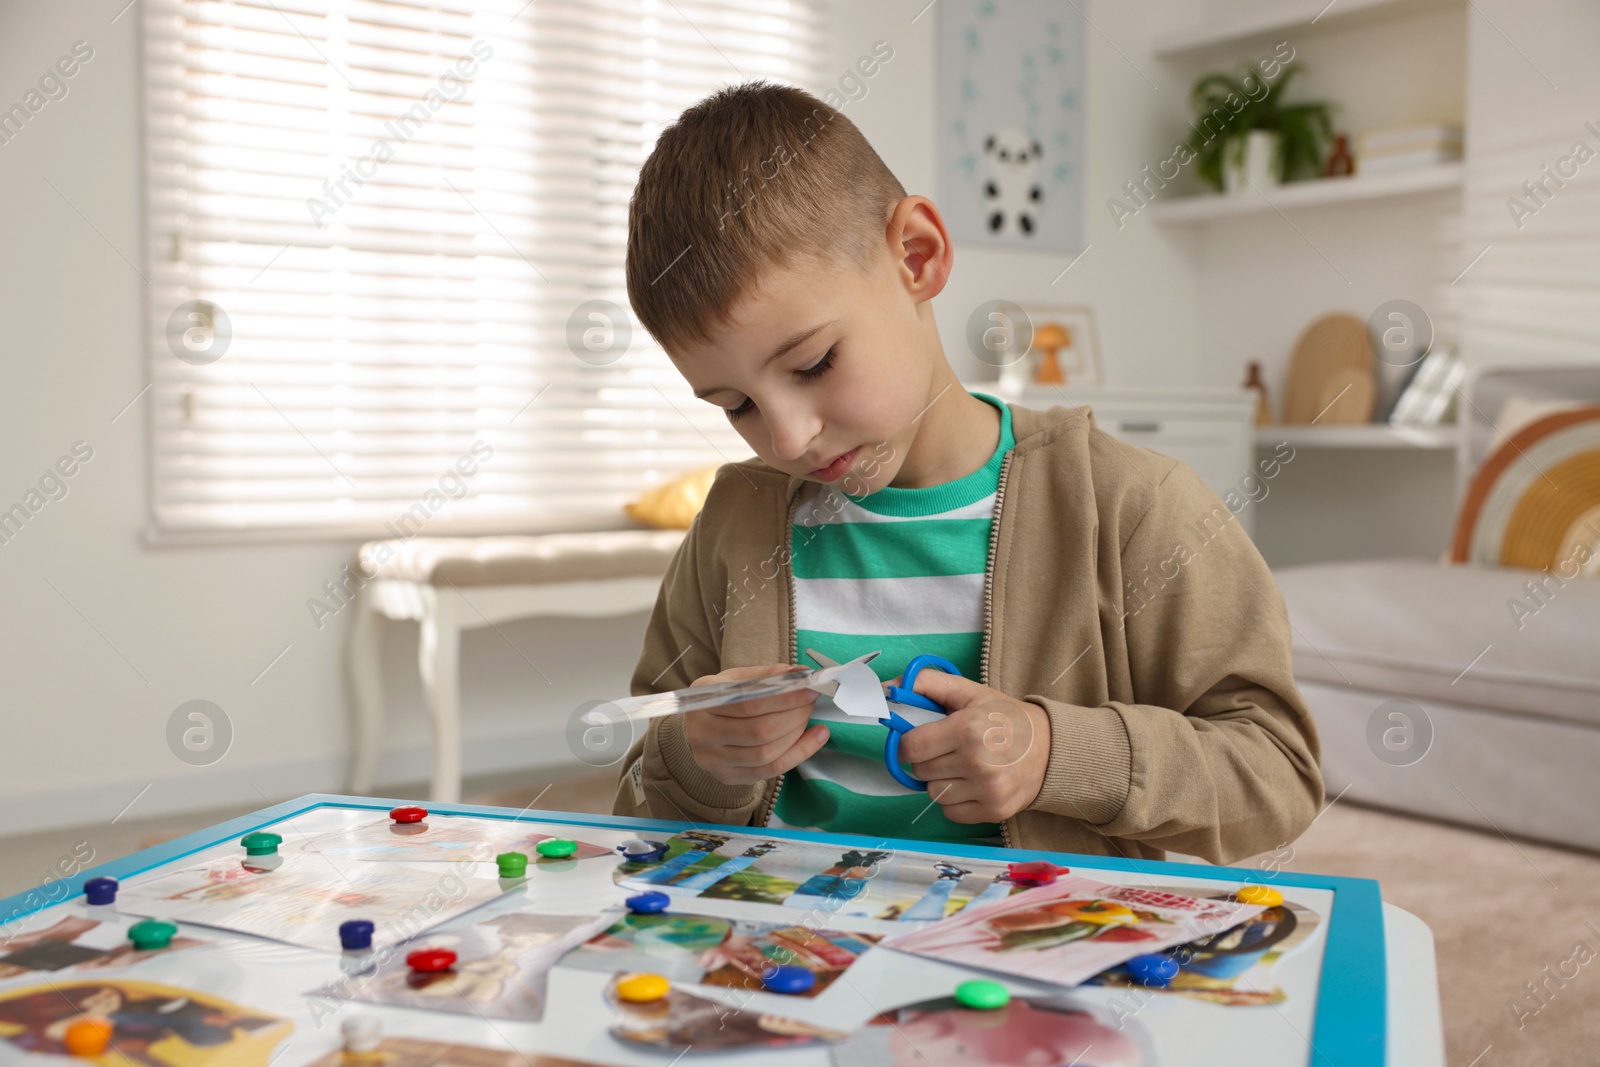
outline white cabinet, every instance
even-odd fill
[[[1123,441],[1178,459],[1189,465],[1220,496],[1249,502],[1251,489],[1244,483],[1255,467],[1254,394],[1242,389],[1216,388],[1170,389],[1143,389],[1121,388],[1059,390],[1051,387],[1028,387],[1018,396],[1002,394],[992,382],[969,384],[969,390],[993,394],[1030,408],[1044,410],[1056,406],[1088,406],[1099,428]],[[1253,529],[1253,509],[1247,502],[1236,514],[1247,533]]]

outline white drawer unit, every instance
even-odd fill
[[[1016,397],[999,392],[997,383],[968,384],[969,390],[989,393],[1030,408],[1044,410],[1054,406],[1089,406],[1099,427],[1119,439],[1177,459],[1187,464],[1225,500],[1245,503],[1236,513],[1246,532],[1252,529],[1251,495],[1260,496],[1262,472],[1255,471],[1254,394],[1246,390],[1226,388],[1160,389],[1109,388],[1060,390],[1048,387],[1029,387]]]

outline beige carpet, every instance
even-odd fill
[[[1427,921],[1435,936],[1448,1060],[1451,1067],[1499,1067],[1600,1065],[1600,858],[1359,807],[1344,801],[1325,811],[1305,835],[1277,859],[1285,869],[1379,880],[1385,899]],[[608,813],[614,778],[608,773],[474,797],[475,802],[521,807],[538,798],[539,809]],[[1564,985],[1556,971],[1580,941],[1587,944],[1589,964],[1567,963]],[[1543,1006],[1528,995],[1526,982],[1542,985]],[[1520,1028],[1511,1003],[1525,1004]]]

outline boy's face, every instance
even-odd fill
[[[891,483],[908,455],[922,415],[934,398],[935,369],[944,364],[929,310],[921,307],[932,293],[917,281],[886,239],[867,270],[844,261],[823,265],[810,260],[771,268],[746,291],[709,343],[686,346],[672,353],[675,364],[701,398],[724,409],[734,427],[760,458],[785,473],[834,485],[850,495],[865,495]]]

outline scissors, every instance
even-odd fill
[[[947,708],[914,691],[916,676],[928,666],[959,677],[961,672],[952,662],[943,657],[931,654],[921,654],[914,657],[904,669],[901,685],[886,687],[886,701],[918,708],[947,715]],[[913,724],[891,710],[887,716],[877,721],[888,728],[884,749],[884,762],[892,778],[906,788],[915,791],[927,791],[927,784],[912,775],[901,766],[898,756],[902,736],[914,728]],[[838,666],[837,662],[808,647],[806,654],[823,667]],[[863,661],[868,662],[879,653],[874,652]]]

